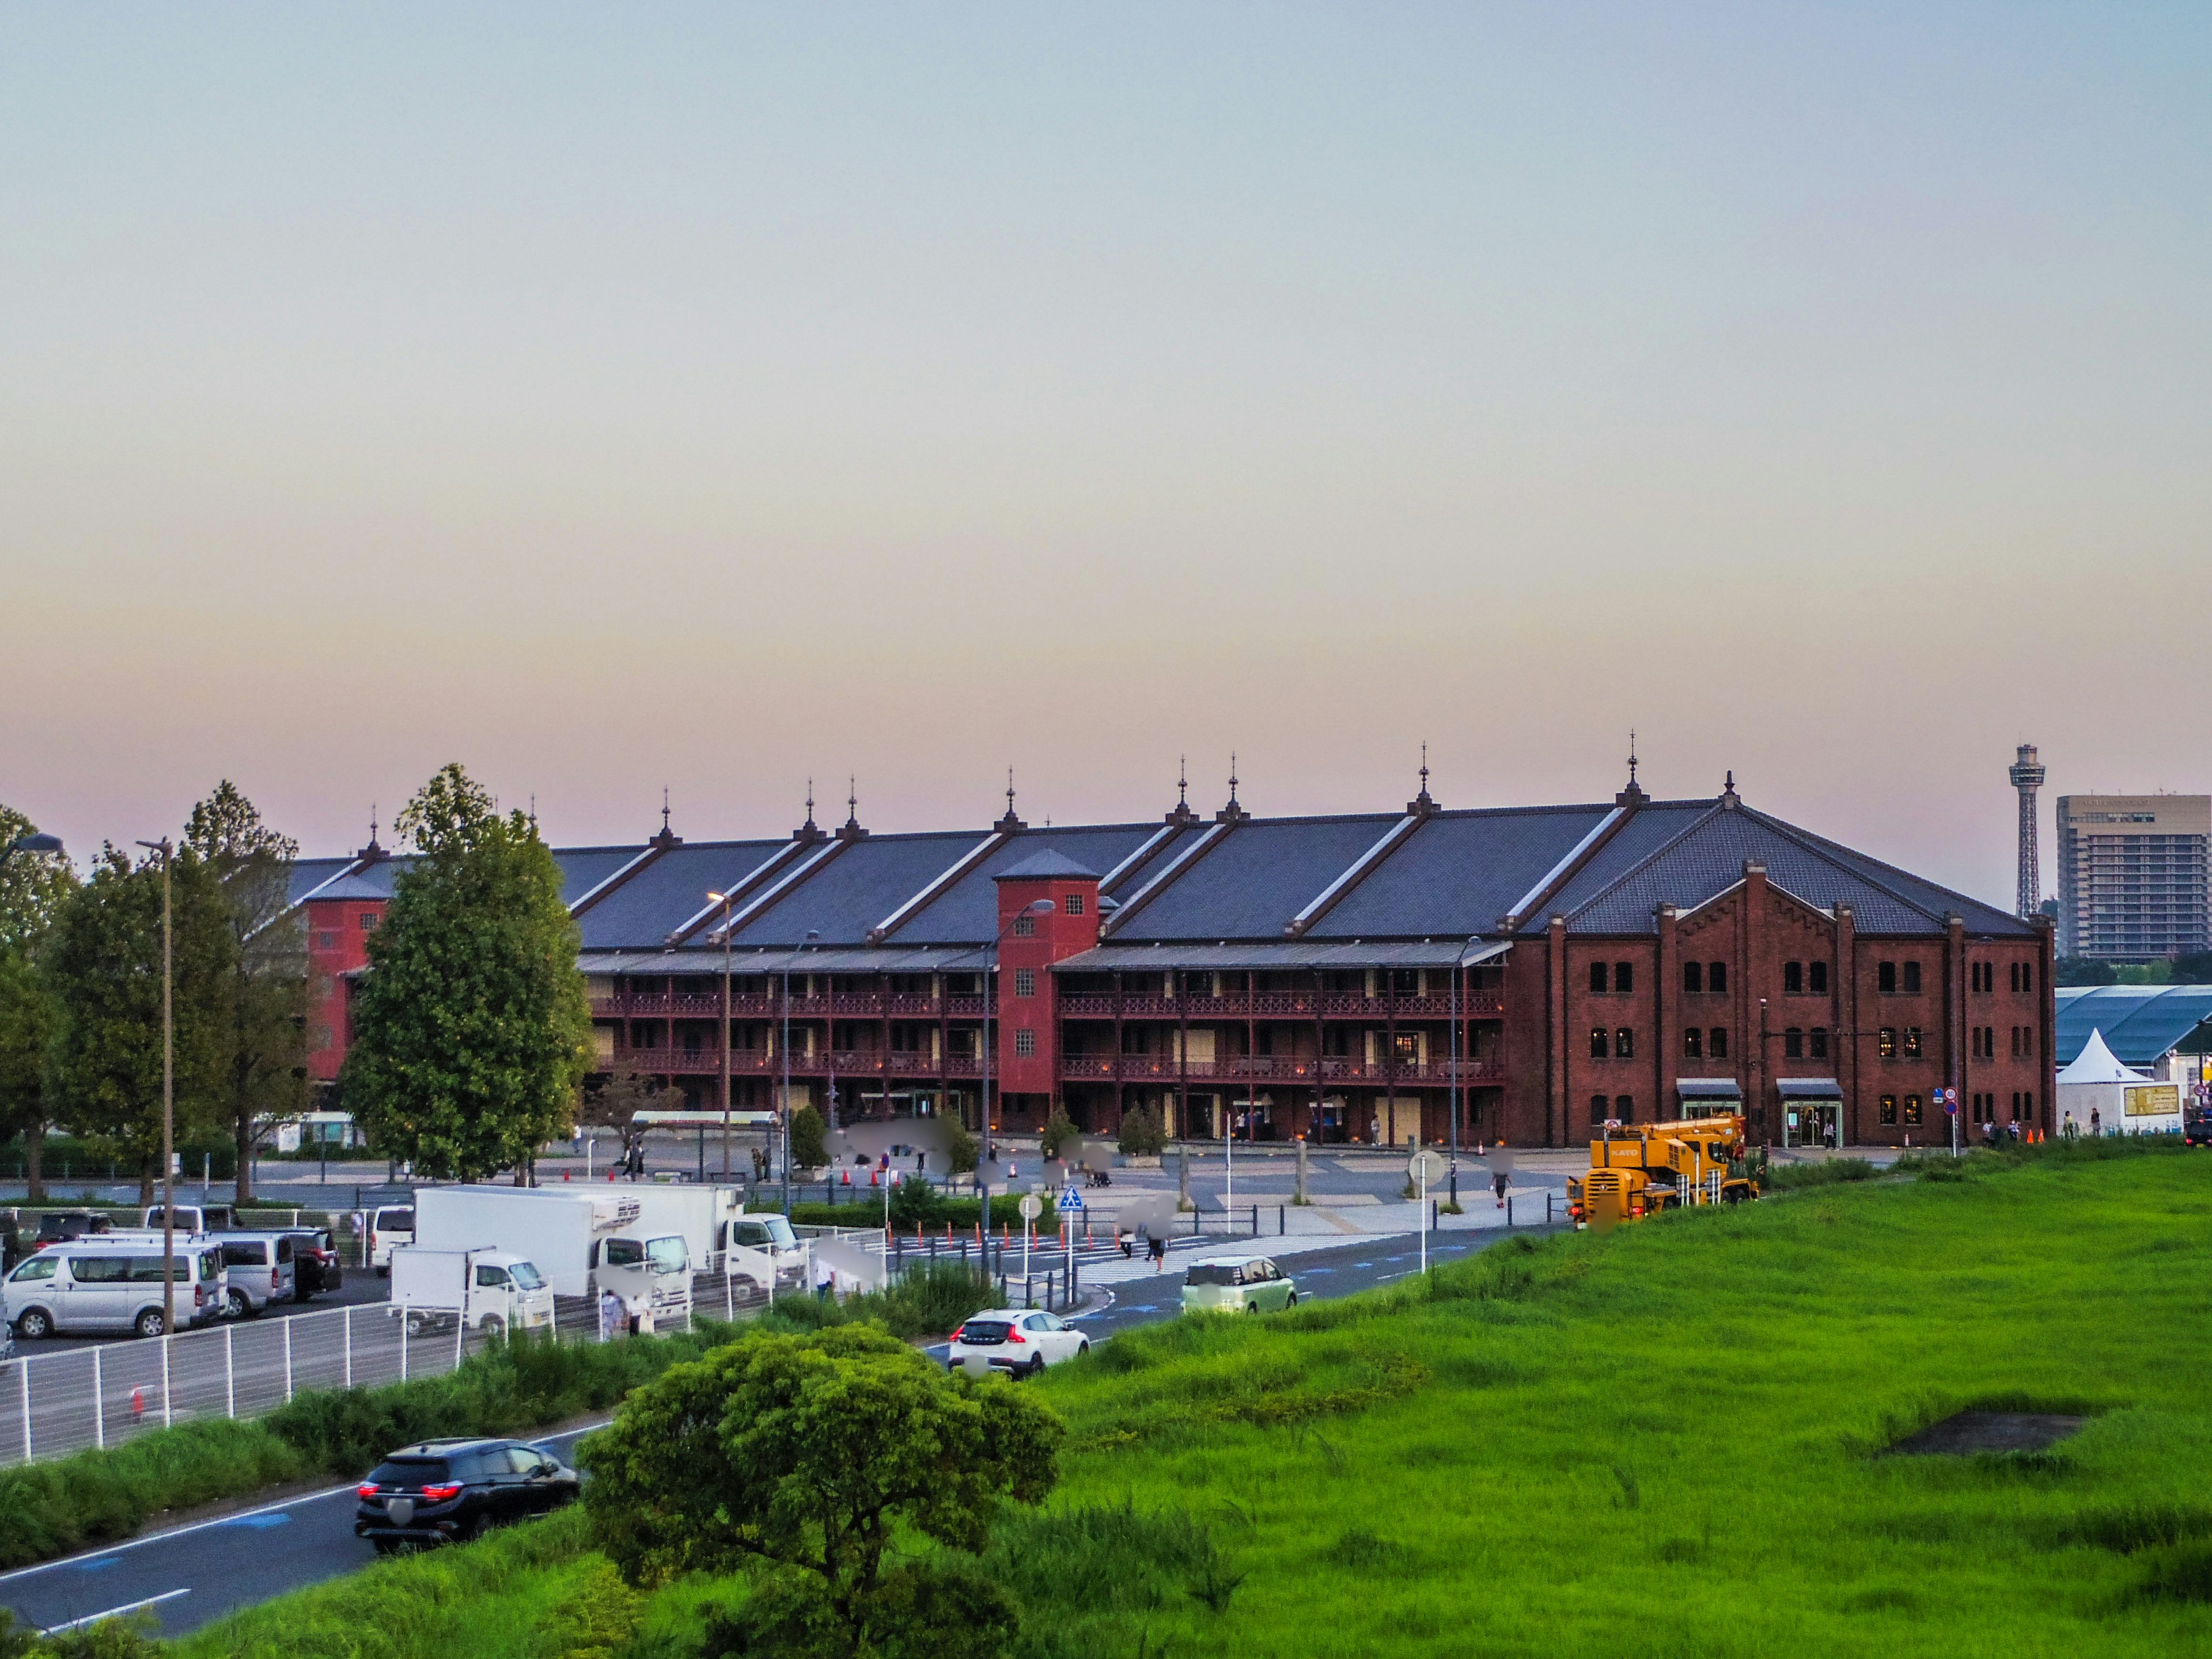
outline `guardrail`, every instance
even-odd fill
[[[265,1320],[231,1322],[149,1340],[122,1340],[64,1352],[24,1355],[0,1368],[0,1466],[12,1466],[122,1443],[139,1433],[203,1418],[251,1419],[276,1411],[302,1390],[372,1387],[446,1374],[497,1339],[463,1325],[459,1311],[382,1303],[321,1310]],[[744,1280],[718,1273],[694,1276],[693,1314],[735,1322],[757,1314],[770,1300]],[[554,1334],[563,1340],[613,1340],[629,1331],[603,1325],[601,1307],[588,1297],[558,1297]]]

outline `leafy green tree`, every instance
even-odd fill
[[[1082,1133],[1061,1108],[1055,1107],[1041,1131],[1040,1146],[1042,1156],[1048,1160],[1059,1156],[1063,1147],[1079,1139]]]
[[[0,1133],[22,1137],[26,1146],[29,1200],[40,1203],[46,1197],[40,1156],[45,1127],[52,1115],[46,1097],[44,1067],[58,1017],[51,992],[25,948],[0,945]]]
[[[1125,1115],[1121,1121],[1119,1137],[1119,1149],[1126,1156],[1158,1156],[1164,1149],[1166,1137],[1162,1116],[1158,1109],[1148,1105],[1140,1105]]]
[[[820,1111],[811,1104],[801,1106],[793,1114],[789,1131],[790,1161],[794,1169],[822,1169],[830,1163],[826,1123]]]
[[[226,988],[223,1114],[236,1155],[235,1195],[240,1204],[252,1199],[252,1146],[266,1125],[297,1117],[307,1107],[308,1015],[314,986],[304,915],[290,907],[289,886],[297,844],[265,824],[252,803],[227,779],[191,811],[184,841],[214,877],[229,945],[230,970]]]
[[[30,948],[50,924],[54,910],[76,884],[76,875],[64,854],[22,852],[0,857],[0,949]],[[12,846],[20,838],[35,831],[36,824],[21,813],[0,803],[0,850]]]
[[[142,1200],[150,1202],[162,1142],[162,872],[157,854],[134,866],[124,852],[106,845],[89,881],[70,893],[56,912],[39,959],[59,1014],[45,1070],[44,1090],[57,1121],[82,1134],[110,1141],[138,1170]],[[190,848],[177,848],[172,866],[175,1115],[179,1141],[219,1121],[224,1091],[223,1059],[233,946],[214,872]]]
[[[431,778],[401,815],[397,828],[420,856],[398,879],[384,921],[368,942],[369,967],[354,1003],[355,1037],[340,1078],[343,1098],[374,1146],[433,1176],[474,1181],[510,1166],[526,1170],[540,1146],[566,1131],[592,1054],[586,985],[576,965],[581,936],[562,902],[561,873],[532,822],[518,811],[501,817],[488,794],[454,764]]]
[[[942,1120],[945,1127],[945,1149],[950,1172],[956,1174],[971,1174],[976,1169],[980,1156],[980,1146],[976,1138],[965,1128],[955,1116]]]
[[[1053,1487],[1062,1427],[1050,1411],[1002,1379],[953,1378],[880,1328],[854,1324],[799,1336],[757,1331],[636,1389],[582,1455],[592,1477],[583,1495],[596,1540],[629,1582],[648,1586],[687,1572],[756,1571],[755,1595],[714,1639],[717,1651],[843,1659],[860,1655],[990,1655],[1002,1652],[1018,1622],[1012,1601],[957,1558],[899,1561],[896,1547],[925,1538],[952,1553],[979,1552],[1001,1503],[1037,1504]]]

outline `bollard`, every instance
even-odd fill
[[[1553,1218],[1553,1195],[1551,1190],[1547,1188],[1546,1194],[1547,1224],[1550,1224]]]
[[[1506,1200],[1507,1216],[1509,1229],[1515,1225],[1514,1195],[1509,1191]]]
[[[1286,1206],[1279,1205],[1279,1236],[1285,1236],[1286,1232]]]

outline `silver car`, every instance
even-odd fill
[[[259,1316],[272,1301],[282,1304],[295,1299],[297,1236],[288,1232],[228,1233],[209,1242],[219,1250],[228,1275],[226,1313],[234,1319]]]
[[[0,1288],[0,1307],[13,1334],[28,1342],[58,1333],[133,1332],[143,1337],[158,1337],[165,1333],[162,1247],[157,1244],[88,1240],[49,1247],[19,1264]],[[178,1252],[176,1301],[179,1322],[193,1325],[221,1316],[224,1307],[223,1267],[219,1250],[204,1245]]]

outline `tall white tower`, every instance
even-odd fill
[[[2045,780],[2045,769],[2039,763],[2035,745],[2023,744],[2018,747],[2016,761],[2008,770],[2009,780],[2018,793],[2018,865],[2016,913],[2022,920],[2033,917],[2038,910],[2039,890],[2037,793]]]

